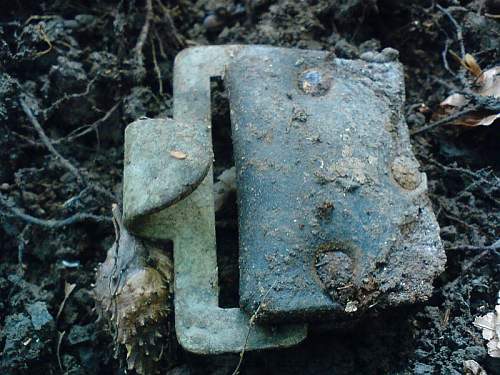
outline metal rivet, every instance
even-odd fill
[[[324,95],[328,90],[330,88],[331,78],[330,74],[314,68],[305,70],[299,77],[299,86],[301,90],[305,93],[313,96],[317,96]]]

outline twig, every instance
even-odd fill
[[[36,20],[45,20],[49,19],[60,18],[60,16],[54,15],[32,15],[25,21],[23,27],[29,24],[31,21]]]
[[[62,227],[85,221],[108,222],[112,221],[109,217],[86,213],[77,213],[67,218],[58,220],[56,219],[42,219],[26,214],[16,207],[8,202],[7,199],[0,194],[0,205],[9,210],[11,214],[0,211],[0,214],[11,217],[16,217],[28,223],[42,226],[53,229]]]
[[[136,60],[140,66],[143,66],[144,60],[144,56],[142,52],[145,43],[149,32],[151,21],[153,17],[153,11],[152,0],[146,0],[146,10],[145,21],[142,28],[135,46],[133,49],[133,51],[136,57]]]
[[[458,86],[451,82],[446,81],[436,76],[432,75],[430,76],[432,80],[432,81],[437,83],[441,85],[450,91],[456,93],[454,92],[459,92],[460,90]]]
[[[53,140],[51,140],[52,145],[56,145],[60,143],[71,142],[93,131],[97,131],[98,127],[103,123],[108,120],[111,115],[118,109],[122,101],[120,100],[112,106],[109,110],[105,112],[105,115],[94,122],[90,124],[83,125],[72,131],[66,136]],[[44,144],[36,141],[26,136],[13,131],[12,132],[14,135],[22,139],[32,146],[43,146]]]
[[[269,288],[263,296],[257,308],[250,318],[249,320],[249,324],[247,333],[245,339],[244,345],[240,353],[240,356],[239,361],[235,369],[232,373],[232,375],[236,375],[238,374],[243,361],[244,356],[248,343],[249,338],[251,331],[251,330],[263,304],[263,303],[272,289],[273,289],[276,284],[278,280],[275,280],[275,281]]]
[[[462,278],[464,274],[486,255],[487,255],[489,251],[488,250],[484,250],[473,258],[467,263],[462,267],[462,270],[460,275],[450,282],[448,284],[444,285],[443,289],[451,290]]]
[[[492,251],[496,251],[500,250],[500,239],[490,245],[486,246],[485,246],[464,245],[455,247],[448,248],[445,250],[450,251],[486,251],[490,250]]]
[[[449,213],[448,209],[445,207],[443,207],[443,209],[442,214],[448,219],[462,225],[463,226],[470,229],[476,229],[473,225],[469,224],[462,220]]]
[[[46,147],[67,170],[76,177],[79,182],[84,182],[84,177],[76,167],[75,167],[54,148],[51,141],[45,133],[42,127],[34,115],[31,109],[27,104],[25,100],[21,96],[20,102],[22,109],[37,132],[43,143]]]
[[[75,196],[72,197],[65,201],[62,205],[62,207],[66,209],[71,207],[75,205],[75,204],[83,199],[83,197],[87,195],[91,189],[90,187],[87,187],[82,190]]]
[[[19,101],[24,112],[37,132],[42,142],[49,151],[53,154],[63,167],[67,169],[72,174],[73,174],[79,183],[84,183],[95,191],[105,196],[114,201],[116,201],[116,197],[106,189],[94,183],[89,182],[82,173],[57,151],[49,137],[47,136],[38,120],[34,115],[31,109],[27,104],[23,97],[20,97]]]
[[[445,165],[437,161],[421,155],[425,159],[430,163],[435,165],[442,169],[446,172],[450,172],[451,171],[459,173],[464,174],[474,179],[479,180],[484,184],[490,185],[494,188],[500,188],[500,180],[496,177],[497,180],[494,182],[489,181],[483,177],[478,173],[465,168]],[[483,169],[479,171],[483,171]]]
[[[460,52],[461,56],[457,56],[453,51],[449,51],[452,56],[456,57],[462,66],[464,66],[464,60],[466,53],[464,45],[463,35],[462,28],[456,20],[451,14],[451,10],[459,10],[468,11],[464,8],[460,7],[450,7],[446,9],[438,4],[435,5],[440,11],[444,13],[454,26],[460,48]],[[469,83],[465,76],[465,70],[461,69],[459,72],[458,77],[464,88],[469,89]],[[468,68],[465,66],[467,71]]]
[[[479,180],[474,180],[467,186],[458,194],[454,197],[451,198],[451,200],[458,203],[462,198],[466,196],[467,193],[469,193],[480,186],[481,181]]]
[[[486,0],[480,0],[479,3],[479,4],[476,14],[477,16],[481,16],[482,11],[485,4]]]
[[[421,128],[410,131],[410,135],[414,135],[419,134],[439,126],[459,118],[472,112],[476,110],[476,108],[468,108],[457,112],[440,120],[434,122],[428,125],[421,127]]]
[[[179,49],[184,48],[186,44],[183,38],[178,32],[168,9],[162,2],[161,0],[156,0],[161,9],[163,13],[164,22],[167,28],[167,32],[169,36],[170,36],[175,48]]]
[[[18,238],[18,264],[22,266],[23,264],[23,257],[26,244],[25,236],[27,232],[31,229],[31,225],[27,224],[23,229],[20,234]]]
[[[161,71],[158,65],[156,53],[156,49],[154,41],[150,37],[150,42],[152,50],[152,57],[153,61],[154,69],[156,73],[159,87],[159,94],[163,96],[163,84],[162,80]]]
[[[455,75],[455,73],[450,69],[447,58],[448,51],[449,45],[449,41],[448,37],[445,41],[445,46],[441,54],[443,62],[445,68],[451,75]]]
[[[461,57],[463,58],[465,55],[465,49],[463,39],[463,34],[462,29],[458,23],[448,10],[444,8],[440,5],[436,3],[436,7],[447,16],[447,18],[451,21],[455,28],[457,34],[457,38],[460,46]]]
[[[153,30],[153,33],[155,38],[158,43],[160,56],[164,59],[166,59],[168,58],[163,45],[163,42],[159,35],[156,26]]]
[[[71,142],[93,131],[97,131],[98,127],[103,123],[108,120],[111,115],[118,109],[122,101],[120,100],[112,106],[109,110],[105,112],[104,116],[100,118],[94,122],[90,124],[83,125],[72,131],[66,136],[54,140],[52,139],[50,140],[53,145],[57,145],[62,143]],[[29,145],[37,147],[44,146],[44,144],[14,131],[11,131],[14,135],[18,137],[28,143]],[[46,112],[49,108],[48,108],[42,112]]]
[[[43,27],[43,24],[36,25],[36,29],[40,35],[42,39],[48,46],[44,51],[38,52],[35,54],[36,58],[40,57],[50,52],[53,48],[53,46],[50,40]]]
[[[92,131],[97,130],[100,124],[108,120],[110,116],[114,113],[121,103],[121,101],[119,101],[105,113],[105,115],[91,124],[84,125],[76,129],[71,132],[66,136],[53,141],[52,140],[52,144],[57,144],[63,142],[70,142],[87,134]]]
[[[66,94],[52,103],[50,106],[42,111],[44,118],[45,121],[48,117],[47,113],[56,109],[64,102],[68,100],[85,96],[89,94],[91,88],[95,81],[96,81],[97,77],[95,77],[89,81],[86,86],[85,90],[82,92],[75,93],[71,94]]]
[[[60,353],[61,346],[63,338],[65,334],[65,331],[61,331],[63,332],[58,332],[58,338],[56,352],[57,359],[60,370],[62,374],[65,374],[65,371],[62,364]]]

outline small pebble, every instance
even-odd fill
[[[215,14],[211,14],[207,16],[206,16],[203,22],[203,26],[208,30],[215,30],[220,28],[223,24],[222,20],[216,15]]]
[[[219,7],[213,11],[208,14],[205,18],[203,22],[203,26],[209,31],[216,31],[220,30],[225,26],[229,16],[229,12],[223,7]]]

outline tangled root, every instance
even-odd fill
[[[129,233],[123,225],[119,208],[115,205],[113,209],[113,220],[115,225],[116,239],[113,245],[108,251],[106,259],[98,269],[94,294],[96,302],[96,308],[100,318],[104,320],[114,336],[115,344],[115,357],[125,349],[128,370],[134,369],[138,374],[151,374],[157,372],[159,360],[171,350],[171,344],[169,340],[171,303],[172,262],[166,254],[161,250],[145,243]]]

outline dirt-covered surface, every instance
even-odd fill
[[[468,77],[446,49],[461,55],[461,43],[484,70],[499,63],[500,7],[498,0],[474,1],[319,0],[247,1],[215,0],[183,1],[99,0],[3,1],[0,20],[0,374],[96,374],[123,373],[123,358],[113,359],[112,338],[97,319],[91,294],[97,264],[103,261],[114,239],[110,208],[112,203],[120,201],[124,127],[139,117],[170,116],[172,109],[172,63],[177,52],[187,45],[254,43],[334,51],[338,57],[355,58],[362,53],[390,46],[399,50],[406,74],[407,121],[411,131],[434,121],[439,102],[462,86]],[[446,124],[412,136],[412,144],[422,170],[427,173],[431,197],[447,253],[447,269],[435,283],[435,292],[427,304],[384,312],[346,328],[325,331],[317,328],[302,345],[281,352],[245,353],[241,373],[252,374],[463,374],[463,360],[476,360],[490,374],[500,373],[500,361],[489,358],[479,331],[472,324],[473,318],[493,310],[500,285],[500,253],[494,244],[499,238],[500,162],[498,126],[464,128]],[[162,372],[173,374],[231,374],[237,364],[239,355],[210,358],[195,357],[180,350],[162,358]],[[214,132],[218,154],[229,158],[224,145],[228,134]],[[232,164],[229,160],[218,160],[219,170]],[[228,237],[234,239],[235,231],[226,221]],[[224,241],[224,227],[217,230]],[[216,114],[222,120],[227,114]]]

